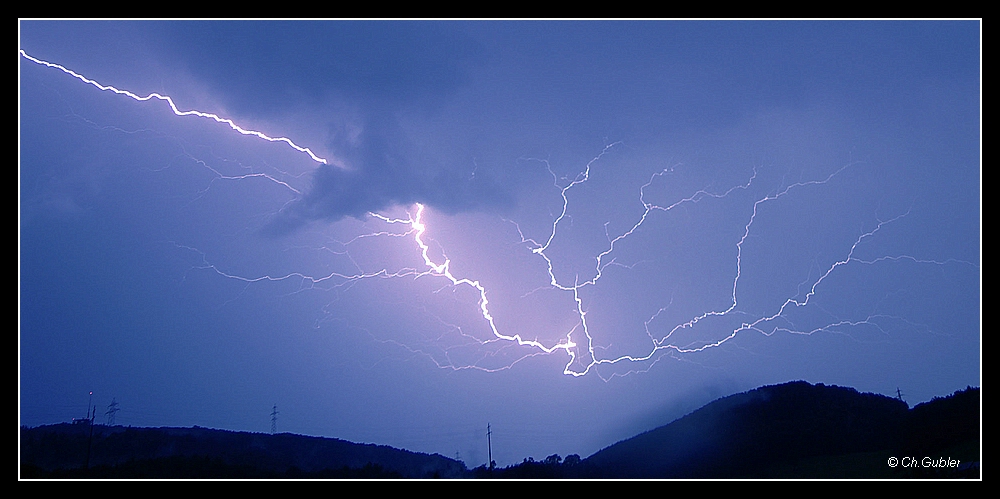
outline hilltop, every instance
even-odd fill
[[[862,393],[850,388],[797,381],[760,388],[718,399],[668,424],[615,443],[582,460],[577,456],[549,456],[543,461],[526,460],[520,464],[491,472],[477,467],[476,475],[514,478],[979,478],[980,434],[980,389],[970,387],[910,408],[904,401],[878,394]],[[896,458],[895,466],[890,466],[890,458]]]

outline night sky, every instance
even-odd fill
[[[491,424],[493,457],[500,466],[557,453],[583,455],[674,419],[716,398],[756,387],[799,379],[895,396],[897,387],[910,405],[981,383],[981,30],[979,21],[849,22],[124,22],[20,21],[19,73],[19,420],[30,427],[84,417],[90,390],[101,422],[113,398],[120,406],[115,423],[137,426],[193,426],[267,433],[276,404],[278,430],[380,444],[460,458],[471,468],[487,461],[486,425]],[[170,97],[178,110],[212,113],[235,124],[175,112],[151,93]],[[84,79],[134,94],[102,90]]]

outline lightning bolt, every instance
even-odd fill
[[[119,95],[126,96],[140,102],[146,102],[154,99],[166,102],[174,114],[178,116],[193,116],[212,120],[219,123],[228,125],[231,129],[243,135],[254,136],[270,142],[281,142],[300,152],[307,154],[313,161],[324,164],[328,164],[327,160],[316,155],[307,147],[303,147],[296,144],[290,139],[286,137],[272,137],[262,132],[244,128],[230,119],[221,117],[215,114],[194,110],[183,111],[179,109],[172,98],[158,93],[150,93],[144,97],[127,90],[122,90],[110,85],[105,85],[84,76],[61,65],[42,60],[29,55],[23,50],[19,50],[20,55],[26,59],[37,64],[51,68],[57,69],[85,83],[104,91],[109,91]]]
[[[366,239],[390,238],[411,240],[418,264],[393,270],[385,268],[366,271],[354,261],[357,273],[336,272],[315,276],[300,272],[250,277],[238,275],[210,262],[206,254],[193,247],[175,243],[178,248],[199,254],[202,261],[191,269],[212,272],[226,279],[242,282],[246,287],[260,283],[298,280],[301,284],[296,292],[342,288],[364,280],[379,279],[441,279],[446,287],[471,289],[478,296],[477,311],[490,333],[486,339],[462,332],[462,336],[481,346],[504,344],[520,349],[514,360],[499,367],[489,367],[473,363],[440,362],[434,356],[400,342],[394,342],[414,353],[427,355],[438,367],[457,370],[473,369],[491,372],[509,368],[530,357],[563,353],[569,357],[562,374],[579,377],[595,371],[602,365],[645,364],[645,368],[612,373],[611,377],[647,369],[663,356],[688,355],[719,347],[743,333],[752,331],[768,336],[778,332],[808,335],[841,327],[878,326],[877,320],[886,316],[875,313],[856,320],[838,319],[808,330],[791,327],[790,311],[809,306],[828,278],[839,269],[850,264],[871,265],[893,261],[909,261],[920,264],[944,265],[959,264],[979,267],[973,263],[956,259],[934,260],[905,255],[886,255],[869,259],[858,258],[855,253],[860,244],[875,237],[885,227],[907,216],[908,212],[877,222],[873,228],[861,231],[838,259],[824,268],[817,277],[801,283],[809,290],[800,299],[798,295],[787,298],[769,314],[760,314],[730,330],[722,331],[715,339],[683,343],[674,343],[674,337],[710,318],[748,315],[739,309],[744,246],[751,234],[761,206],[778,202],[792,192],[812,186],[823,186],[859,163],[851,162],[822,178],[792,183],[756,199],[750,208],[740,238],[735,244],[734,272],[728,304],[721,308],[707,310],[673,326],[664,335],[656,336],[649,330],[673,301],[660,308],[644,322],[649,347],[636,353],[611,357],[602,357],[587,318],[589,305],[580,293],[587,288],[598,286],[609,266],[631,267],[617,262],[614,256],[617,248],[652,220],[653,212],[667,213],[684,206],[724,199],[738,191],[749,191],[759,177],[756,167],[744,182],[717,192],[705,188],[664,206],[647,200],[647,189],[674,171],[672,166],[652,174],[638,189],[637,202],[643,211],[626,230],[612,236],[605,223],[606,246],[593,256],[594,265],[586,276],[574,275],[572,282],[557,277],[551,248],[570,215],[570,192],[590,181],[592,169],[623,143],[615,142],[604,147],[574,178],[563,185],[547,160],[532,160],[544,164],[562,201],[560,211],[553,218],[546,235],[538,239],[527,237],[518,222],[511,221],[520,237],[518,243],[545,263],[548,288],[570,295],[578,322],[557,336],[557,340],[541,341],[534,331],[505,331],[491,311],[488,289],[478,279],[456,276],[452,271],[452,262],[443,249],[437,261],[431,255],[424,203],[410,206],[405,218],[396,218],[370,211],[367,222],[382,224],[386,229],[360,234],[340,244],[343,250],[331,252],[350,257],[349,246]],[[20,55],[28,61],[58,70],[102,91],[109,91],[144,103],[154,99],[166,102],[176,116],[194,116],[225,124],[238,133],[285,144],[322,165],[329,162],[285,137],[274,137],[242,127],[231,120],[214,114],[195,110],[181,111],[169,96],[153,93],[143,97],[129,91],[96,82],[63,66],[35,58],[21,50]],[[220,179],[238,180],[267,175],[260,174],[224,175],[206,163],[200,162]],[[286,183],[271,178],[298,196],[301,192]],[[447,327],[461,329],[439,317],[439,321]],[[611,378],[597,372],[606,381]]]
[[[466,285],[475,288],[480,296],[479,306],[483,318],[487,321],[495,339],[514,342],[518,345],[536,348],[539,354],[548,354],[562,350],[570,356],[563,373],[568,375],[584,376],[597,366],[629,362],[638,363],[650,361],[665,351],[681,354],[690,354],[721,346],[744,331],[754,331],[769,336],[779,331],[808,335],[842,326],[878,325],[875,320],[885,315],[873,314],[861,320],[840,320],[806,331],[777,326],[766,328],[768,324],[786,317],[790,309],[807,307],[824,281],[840,267],[853,263],[871,265],[879,262],[905,260],[921,263],[941,265],[956,263],[977,267],[971,262],[954,259],[942,261],[916,258],[908,255],[884,256],[869,260],[859,259],[855,255],[858,246],[875,236],[882,228],[907,216],[907,212],[886,220],[878,220],[875,227],[861,233],[847,249],[844,257],[834,262],[812,282],[803,298],[788,297],[773,313],[742,324],[717,340],[694,346],[674,344],[669,340],[679,331],[690,328],[710,317],[719,317],[737,314],[739,286],[743,268],[743,247],[759,214],[760,205],[776,202],[792,192],[806,187],[825,185],[857,163],[851,162],[821,179],[792,183],[755,201],[741,238],[736,244],[736,258],[730,305],[724,309],[707,311],[673,327],[666,335],[655,339],[647,327],[666,309],[662,307],[646,321],[646,333],[652,341],[650,349],[642,354],[600,359],[594,347],[594,339],[587,322],[587,311],[579,292],[584,288],[597,285],[609,263],[604,260],[614,252],[616,245],[635,233],[647,220],[652,211],[668,212],[686,204],[694,204],[706,199],[723,199],[735,191],[749,189],[757,177],[756,168],[745,184],[738,184],[719,194],[702,189],[665,207],[645,200],[645,191],[658,179],[673,170],[668,168],[654,174],[639,189],[639,201],[645,210],[630,228],[615,237],[608,237],[608,247],[594,257],[593,277],[581,281],[578,275],[572,284],[560,281],[555,275],[553,259],[547,253],[569,211],[568,191],[588,181],[594,164],[621,142],[616,142],[605,147],[601,153],[590,161],[574,179],[560,188],[557,176],[545,160],[546,168],[555,180],[562,202],[562,209],[552,222],[550,231],[543,244],[524,236],[520,226],[515,223],[522,242],[530,247],[530,251],[545,261],[551,288],[572,293],[579,319],[578,325],[565,334],[565,338],[549,346],[537,341],[525,341],[520,334],[502,334],[488,308],[487,290],[477,281],[456,278],[450,271],[450,260],[446,258],[443,263],[435,263],[428,255],[428,245],[422,240],[426,227],[420,217],[425,207],[417,204],[417,217],[405,220],[391,219],[374,213],[370,215],[386,222],[410,224],[424,263],[428,269],[424,275],[444,276],[454,286]],[[578,329],[585,336],[589,361],[582,369],[575,370],[570,367],[578,360],[577,344],[571,337]]]

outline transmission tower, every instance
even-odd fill
[[[107,417],[107,422],[108,426],[114,426],[116,421],[115,417],[117,412],[120,410],[119,405],[114,397],[113,398],[112,402],[108,405],[108,409],[105,414]]]
[[[272,435],[276,433],[277,414],[279,414],[276,404],[274,404],[271,415],[271,428],[270,432]]]

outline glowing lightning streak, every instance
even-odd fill
[[[29,55],[23,50],[19,50],[20,55],[37,64],[57,69],[103,91],[110,91],[120,95],[124,95],[141,102],[156,99],[167,102],[174,114],[178,116],[194,116],[211,119],[217,122],[226,124],[234,130],[244,135],[251,135],[272,142],[283,142],[298,151],[308,154],[314,161],[324,164],[328,164],[327,160],[316,155],[308,148],[297,145],[287,137],[271,137],[261,132],[243,128],[230,119],[224,118],[212,113],[208,113],[195,110],[181,111],[170,97],[155,92],[143,97],[126,90],[121,90],[115,87],[99,83],[58,64],[53,63],[38,59]]]
[[[784,316],[787,308],[807,306],[817,288],[835,269],[852,261],[869,264],[880,261],[908,259],[915,262],[944,264],[951,261],[975,265],[969,262],[951,259],[944,262],[917,259],[910,256],[885,256],[872,260],[861,260],[854,257],[855,250],[861,242],[872,236],[885,225],[905,216],[901,215],[887,221],[879,221],[875,228],[860,235],[854,242],[845,258],[834,263],[813,283],[802,300],[788,298],[774,314],[743,324],[719,340],[688,348],[667,343],[676,331],[691,327],[710,316],[723,316],[733,313],[738,303],[738,288],[741,274],[743,244],[749,235],[760,204],[778,199],[794,189],[810,185],[825,184],[851,164],[846,165],[822,180],[794,183],[780,191],[756,201],[743,235],[737,244],[736,273],[733,283],[731,304],[724,310],[708,311],[676,326],[660,339],[651,338],[653,345],[650,352],[640,356],[626,355],[609,359],[598,359],[586,319],[587,313],[579,293],[582,288],[597,284],[607,266],[613,264],[614,259],[604,264],[604,258],[614,252],[616,244],[633,234],[645,222],[652,210],[667,212],[684,203],[695,203],[707,197],[724,198],[737,189],[748,189],[757,175],[756,169],[746,184],[735,186],[720,194],[701,190],[668,206],[661,206],[645,201],[645,190],[658,177],[670,172],[670,168],[653,174],[648,182],[639,188],[639,200],[645,210],[630,229],[613,238],[608,235],[608,247],[595,257],[595,270],[592,278],[581,281],[576,277],[572,285],[560,283],[555,275],[553,261],[546,253],[557,235],[559,225],[567,216],[569,204],[567,194],[572,188],[589,181],[591,166],[621,142],[608,144],[567,186],[559,187],[555,173],[547,166],[559,189],[563,204],[560,214],[553,220],[550,233],[543,245],[525,236],[517,226],[522,243],[530,243],[532,252],[545,260],[551,287],[572,293],[580,323],[565,334],[565,338],[548,347],[536,340],[526,340],[519,334],[508,335],[501,332],[489,310],[487,292],[478,280],[454,277],[450,269],[450,260],[445,255],[443,263],[435,263],[429,255],[429,246],[422,240],[427,228],[422,221],[424,205],[416,204],[416,215],[406,219],[394,219],[375,213],[369,215],[389,224],[407,224],[411,229],[401,234],[384,232],[362,235],[355,238],[385,236],[401,237],[412,234],[427,270],[403,269],[392,273],[385,269],[372,272],[360,272],[352,275],[335,273],[315,278],[298,272],[280,276],[243,277],[227,273],[204,260],[197,268],[210,269],[222,276],[249,284],[264,281],[281,281],[298,277],[309,284],[306,289],[334,280],[342,281],[337,286],[363,279],[436,276],[445,278],[454,286],[466,285],[478,290],[480,312],[495,338],[484,343],[503,340],[534,348],[547,355],[561,349],[571,357],[563,371],[565,375],[584,376],[596,365],[647,361],[662,350],[671,350],[681,353],[692,353],[719,346],[735,337],[740,331],[755,330],[767,335],[759,326]],[[35,58],[20,50],[22,57],[37,64],[57,69],[103,91],[109,91],[143,102],[155,99],[167,102],[176,116],[195,116],[226,124],[240,134],[253,136],[272,142],[282,142],[319,163],[328,164],[327,160],[316,155],[308,148],[299,146],[287,137],[271,137],[261,132],[243,128],[231,120],[214,114],[195,110],[181,111],[169,96],[153,93],[143,97],[131,92],[96,82],[60,65]],[[586,337],[590,361],[583,370],[575,371],[570,368],[577,359],[576,344],[571,336],[579,327]],[[226,176],[201,162],[221,179],[242,179],[259,176],[270,178],[296,193],[301,193],[287,184],[262,174]],[[870,318],[862,321],[841,321],[818,328],[805,334],[844,324],[855,325],[866,323]],[[648,335],[648,325],[665,309],[661,309],[645,322]],[[492,371],[478,365],[465,367]],[[794,332],[785,328],[775,327],[772,332],[779,330]],[[184,248],[202,253],[194,248],[177,245]]]
[[[515,223],[522,242],[532,245],[532,253],[540,256],[546,261],[551,287],[561,290],[573,292],[582,329],[587,338],[588,348],[592,361],[581,371],[572,371],[567,368],[564,373],[579,376],[584,375],[597,365],[614,364],[625,361],[634,362],[650,361],[661,350],[671,350],[681,353],[692,353],[719,346],[732,339],[741,331],[755,330],[769,336],[759,325],[784,317],[789,306],[803,307],[808,305],[818,286],[838,267],[853,262],[869,264],[884,260],[897,260],[904,259],[925,263],[947,263],[930,260],[922,260],[907,256],[894,257],[886,256],[871,260],[861,260],[853,256],[856,249],[865,239],[872,237],[884,226],[906,216],[908,212],[886,221],[879,220],[875,228],[860,235],[851,246],[846,257],[835,262],[813,282],[804,298],[800,301],[793,298],[787,299],[773,315],[761,317],[751,323],[745,323],[717,341],[708,342],[696,347],[684,347],[668,343],[672,335],[679,330],[689,328],[711,316],[725,316],[735,312],[738,302],[738,288],[742,271],[742,258],[743,246],[749,235],[761,204],[776,200],[788,194],[792,190],[811,185],[824,185],[853,164],[849,163],[821,180],[807,181],[790,184],[780,191],[757,200],[753,205],[752,213],[744,229],[744,233],[737,244],[736,273],[733,281],[731,304],[724,310],[708,311],[674,327],[663,337],[657,340],[649,333],[648,326],[664,309],[660,309],[646,323],[646,331],[653,343],[652,348],[647,354],[639,356],[625,355],[615,358],[599,359],[593,347],[593,338],[590,333],[582,300],[578,291],[585,286],[595,285],[602,276],[603,270],[614,261],[604,264],[603,259],[614,251],[616,243],[633,234],[646,220],[651,211],[657,210],[666,212],[684,203],[695,203],[706,197],[723,198],[738,189],[748,189],[757,175],[756,169],[747,183],[733,187],[721,194],[700,190],[693,195],[667,206],[659,206],[645,201],[644,192],[657,177],[669,172],[669,168],[655,174],[639,190],[639,199],[644,208],[644,212],[630,229],[615,238],[608,237],[609,243],[608,248],[597,255],[594,277],[579,283],[579,278],[571,285],[559,283],[554,273],[552,259],[545,253],[556,236],[559,223],[565,218],[568,210],[567,192],[572,188],[589,180],[592,165],[618,143],[608,146],[596,157],[587,164],[584,170],[571,182],[559,190],[564,204],[561,213],[554,219],[548,239],[542,244],[524,236],[519,226]],[[840,325],[870,324],[871,316],[861,321],[840,321],[801,334],[808,334]],[[570,365],[575,359],[575,353],[567,349],[571,357]],[[800,332],[775,327],[771,334],[779,329],[794,333]],[[949,259],[951,261],[973,265],[969,262]],[[555,174],[545,161],[550,173],[556,178]]]
[[[428,255],[429,247],[422,238],[427,228],[422,221],[423,205],[417,204],[416,216],[408,219],[392,219],[376,213],[369,214],[387,223],[405,223],[411,226],[424,263],[430,269],[419,275],[434,275],[447,278],[454,286],[467,285],[475,288],[480,294],[479,306],[482,317],[487,321],[496,340],[515,341],[518,345],[534,347],[547,354],[563,349],[571,358],[564,368],[564,375],[585,376],[595,365],[612,364],[624,361],[640,362],[649,360],[661,350],[671,349],[681,353],[691,353],[718,346],[733,338],[742,330],[756,329],[756,325],[780,317],[791,303],[801,306],[806,305],[820,283],[837,267],[851,261],[854,250],[861,241],[871,236],[885,223],[889,223],[905,215],[880,223],[875,229],[858,238],[846,259],[835,263],[814,284],[802,303],[789,298],[774,316],[761,318],[751,324],[745,324],[722,339],[696,348],[684,348],[666,343],[676,330],[687,328],[711,316],[723,316],[732,313],[738,304],[737,291],[740,275],[742,246],[749,234],[760,204],[780,198],[794,188],[825,183],[847,168],[849,164],[830,174],[826,179],[793,184],[774,194],[754,202],[753,212],[745,228],[743,236],[737,245],[737,272],[733,284],[732,302],[727,309],[720,311],[709,311],[677,326],[661,340],[654,340],[652,351],[642,356],[627,355],[612,359],[598,359],[593,346],[593,339],[588,327],[583,302],[578,291],[585,286],[595,285],[602,276],[603,258],[613,252],[615,244],[632,234],[646,221],[652,210],[668,211],[684,203],[694,203],[706,197],[723,198],[736,190],[749,188],[756,176],[756,169],[747,184],[734,186],[720,195],[703,190],[665,207],[645,202],[644,191],[657,177],[667,173],[669,169],[654,174],[647,183],[640,187],[640,200],[646,210],[639,219],[629,230],[614,238],[609,238],[609,247],[596,257],[596,272],[593,278],[580,283],[578,277],[573,285],[560,284],[554,274],[552,260],[545,252],[556,236],[558,225],[566,216],[569,203],[567,193],[571,188],[589,180],[591,166],[618,143],[607,145],[598,156],[591,160],[577,177],[560,191],[563,202],[562,212],[553,220],[552,229],[544,245],[522,236],[522,242],[534,244],[532,252],[546,260],[551,286],[560,290],[573,292],[582,331],[586,335],[591,361],[582,371],[575,371],[570,368],[576,360],[575,343],[571,337],[576,328],[566,334],[566,339],[550,347],[533,340],[524,340],[520,334],[507,335],[500,332],[489,309],[486,289],[477,281],[456,278],[450,271],[450,260],[446,256],[443,263],[435,263]]]
[[[887,220],[879,220],[874,228],[859,235],[843,258],[833,263],[812,282],[803,299],[788,298],[774,313],[743,324],[717,340],[687,347],[668,343],[677,331],[689,328],[710,317],[727,316],[736,312],[742,269],[743,246],[750,234],[762,204],[775,201],[805,186],[826,184],[854,163],[849,163],[822,179],[795,183],[755,201],[742,235],[736,245],[736,272],[733,280],[731,302],[725,309],[706,311],[674,327],[659,340],[649,332],[649,324],[663,312],[663,307],[646,321],[646,332],[653,344],[646,354],[621,356],[614,358],[598,358],[587,320],[587,311],[579,292],[583,287],[596,285],[603,275],[603,269],[614,262],[603,263],[603,259],[613,252],[617,243],[636,232],[653,210],[666,212],[686,203],[696,203],[705,198],[724,198],[736,190],[749,188],[758,175],[756,169],[747,182],[733,187],[722,193],[713,193],[703,189],[666,207],[645,201],[645,191],[656,178],[668,173],[670,169],[655,173],[639,189],[639,200],[645,210],[631,228],[616,237],[608,237],[608,247],[597,255],[594,276],[581,282],[578,276],[572,284],[560,283],[554,274],[552,258],[545,253],[556,236],[559,224],[568,214],[567,190],[588,180],[591,166],[606,153],[613,143],[587,164],[587,168],[565,187],[560,188],[564,208],[555,219],[545,245],[526,238],[516,224],[522,243],[530,243],[532,252],[546,261],[551,286],[562,291],[572,292],[579,323],[564,334],[565,338],[550,346],[536,340],[526,340],[521,333],[507,334],[500,331],[490,310],[486,288],[477,280],[456,277],[451,270],[451,261],[445,254],[440,264],[430,257],[430,247],[424,240],[427,228],[423,220],[425,205],[415,204],[416,213],[405,218],[392,218],[370,211],[370,216],[387,224],[400,224],[410,227],[404,232],[377,232],[357,236],[343,245],[348,245],[361,238],[385,236],[398,237],[412,236],[426,270],[420,271],[410,268],[392,272],[384,269],[373,272],[361,272],[351,275],[335,273],[320,277],[311,277],[297,272],[283,276],[242,277],[226,273],[206,262],[198,268],[208,268],[225,277],[242,281],[249,285],[255,282],[299,278],[309,284],[305,289],[336,279],[345,283],[371,278],[404,278],[441,277],[447,279],[451,286],[469,286],[479,292],[479,313],[489,326],[493,339],[477,340],[481,345],[502,340],[535,349],[537,353],[529,354],[504,367],[490,368],[477,365],[436,365],[456,369],[476,369],[490,372],[509,368],[524,358],[564,350],[569,357],[562,373],[577,377],[586,375],[598,365],[651,361],[660,352],[693,353],[720,346],[744,331],[753,330],[768,336],[779,330],[797,334],[809,334],[846,325],[873,324],[872,319],[882,316],[874,315],[859,321],[840,320],[808,331],[796,331],[775,325],[768,333],[762,326],[783,317],[790,308],[807,306],[821,284],[838,268],[852,262],[871,264],[882,261],[911,260],[915,262],[941,264],[951,262],[974,264],[952,259],[943,262],[919,259],[909,256],[884,256],[871,260],[855,258],[855,251],[862,242],[872,237],[886,225],[905,217],[908,212]],[[578,359],[577,344],[571,337],[579,330],[586,336],[587,350],[590,357],[581,370],[571,368]]]
[[[584,374],[597,364],[615,364],[623,361],[638,362],[648,361],[661,350],[673,350],[679,353],[692,353],[719,346],[735,337],[741,331],[753,329],[760,331],[757,325],[783,316],[787,307],[793,304],[800,307],[807,305],[820,283],[838,267],[852,261],[855,249],[865,239],[874,235],[882,226],[905,216],[904,214],[885,222],[880,221],[875,229],[863,234],[854,242],[846,258],[836,262],[814,282],[806,296],[801,302],[789,298],[773,316],[760,318],[749,324],[745,323],[721,339],[692,348],[687,348],[667,343],[670,338],[676,331],[692,327],[699,322],[711,316],[726,316],[733,312],[738,305],[737,291],[742,271],[742,257],[743,245],[749,235],[759,207],[762,203],[773,201],[788,194],[791,190],[809,185],[825,184],[852,164],[848,163],[822,180],[794,183],[775,194],[766,196],[754,203],[751,216],[744,229],[744,233],[737,245],[736,275],[733,281],[732,301],[729,307],[720,311],[708,311],[674,327],[661,339],[653,341],[653,348],[648,354],[641,356],[626,355],[611,359],[598,359],[592,348],[590,352],[593,360],[581,374]],[[601,253],[598,258],[598,271],[594,278],[584,284],[595,284],[601,276],[600,260],[614,250],[614,243],[633,233],[646,219],[652,209],[667,211],[685,202],[696,202],[707,196],[719,198],[724,197],[735,190],[749,188],[756,175],[756,170],[746,185],[735,186],[722,194],[713,194],[706,191],[700,191],[667,207],[661,207],[646,202],[643,198],[643,190],[650,185],[655,177],[668,172],[665,170],[658,173],[640,188],[640,200],[645,207],[645,211],[638,222],[630,229],[611,241],[609,249]],[[648,325],[663,309],[646,321],[648,335]],[[591,336],[584,322],[584,331],[590,341]],[[572,288],[575,294],[580,285],[574,285]],[[580,308],[582,321],[583,314]]]
[[[417,204],[417,216],[411,220],[390,219],[374,213],[370,214],[388,223],[409,223],[415,232],[415,240],[420,248],[424,263],[431,269],[417,276],[431,274],[446,277],[454,286],[467,285],[476,288],[480,295],[480,307],[482,315],[489,324],[496,338],[500,340],[513,341],[519,345],[535,347],[546,353],[551,353],[559,349],[565,350],[570,353],[571,359],[564,372],[568,374],[578,374],[568,370],[576,355],[570,350],[576,346],[567,334],[566,340],[551,347],[546,347],[538,341],[524,339],[518,334],[511,336],[500,333],[488,308],[488,301],[485,288],[477,281],[456,278],[449,270],[450,261],[446,258],[444,264],[435,264],[428,255],[429,248],[421,238],[426,228],[421,221],[423,205]],[[42,60],[29,55],[23,50],[18,50],[21,56],[37,64],[57,69],[103,91],[109,91],[143,102],[155,99],[167,102],[174,114],[178,116],[194,116],[211,119],[217,122],[226,124],[232,129],[244,135],[251,135],[272,142],[283,142],[298,151],[308,154],[314,161],[324,164],[329,164],[327,160],[316,155],[308,148],[297,145],[288,137],[271,137],[259,131],[245,129],[231,120],[214,114],[195,110],[181,111],[171,97],[154,92],[144,97],[129,91],[99,83],[61,65]],[[406,271],[392,273],[382,270],[377,272],[348,275],[336,273],[317,278],[298,273],[294,273],[283,276],[264,276],[256,278],[246,278],[227,273],[206,262],[200,268],[211,269],[222,276],[243,281],[249,284],[261,281],[278,281],[294,278],[299,278],[313,285],[335,278],[350,282],[360,279],[378,277],[400,277],[413,275]],[[561,215],[553,225],[553,231],[548,242],[537,253],[541,254],[555,236],[555,227],[565,214],[567,202]],[[565,192],[571,187],[588,179],[585,172],[578,180],[566,187],[563,191],[564,202]],[[227,177],[212,169],[221,178],[239,179],[260,175],[255,174],[236,177]],[[295,192],[300,192],[283,182],[278,182]],[[612,148],[614,143],[605,149]],[[193,248],[185,248],[197,251]]]
[[[571,350],[577,345],[571,340],[569,332],[564,340],[551,347],[547,347],[543,344],[535,340],[526,340],[520,334],[506,335],[500,332],[496,325],[493,317],[488,308],[489,303],[486,290],[478,280],[462,279],[457,278],[450,272],[450,260],[445,256],[444,262],[440,264],[435,263],[428,255],[429,247],[422,239],[427,227],[422,221],[424,206],[418,202],[416,215],[409,219],[392,219],[376,213],[370,213],[370,215],[387,223],[405,223],[410,225],[414,234],[414,239],[420,249],[422,259],[429,270],[417,276],[432,275],[444,277],[450,281],[453,286],[466,285],[473,287],[479,292],[480,297],[479,304],[481,315],[487,322],[496,340],[512,341],[522,346],[528,346],[536,348],[545,353],[551,353],[557,350],[564,350],[571,355],[571,359],[564,369],[565,374],[578,375],[569,368],[575,358],[575,353]]]
[[[418,203],[416,217],[408,220],[392,219],[374,213],[370,214],[388,223],[407,223],[411,225],[415,240],[421,251],[421,255],[428,270],[415,276],[435,275],[447,278],[454,286],[467,285],[476,289],[480,295],[480,308],[483,318],[488,322],[496,340],[512,341],[522,346],[534,347],[547,354],[564,349],[571,357],[564,369],[564,373],[580,377],[588,371],[576,372],[569,369],[577,356],[572,349],[577,346],[571,339],[572,330],[566,334],[566,340],[549,347],[535,340],[525,340],[520,334],[506,335],[500,332],[488,308],[489,303],[485,289],[478,281],[456,278],[449,269],[450,261],[446,258],[443,264],[435,264],[428,255],[429,248],[421,239],[427,227],[420,221],[424,206]],[[21,56],[37,64],[57,69],[103,91],[109,91],[143,102],[155,99],[167,102],[174,114],[178,116],[195,116],[226,124],[232,129],[244,135],[250,135],[272,142],[283,142],[296,150],[307,154],[316,162],[328,165],[328,160],[316,156],[309,148],[300,146],[287,137],[271,137],[259,131],[245,129],[231,120],[214,114],[195,110],[181,111],[171,97],[154,92],[144,97],[129,91],[99,83],[61,65],[42,60],[29,55],[23,50],[18,50]],[[618,143],[607,145],[603,152],[587,164],[586,170],[562,190],[563,212],[554,220],[552,230],[546,243],[535,248],[533,252],[542,256],[548,263],[551,284],[562,290],[573,291],[583,328],[587,336],[590,350],[593,354],[592,340],[586,326],[582,300],[577,293],[581,286],[595,283],[600,276],[602,258],[613,250],[614,243],[628,234],[620,236],[611,242],[611,247],[598,257],[598,271],[595,278],[584,283],[576,283],[571,287],[558,284],[552,269],[552,262],[544,252],[556,237],[556,228],[566,215],[568,207],[567,193],[571,188],[588,180],[591,165]],[[206,262],[198,268],[210,269],[224,277],[243,281],[247,284],[263,281],[280,281],[293,278],[299,278],[309,283],[311,287],[332,279],[339,279],[347,282],[376,277],[401,277],[415,275],[409,270],[392,273],[382,270],[376,272],[347,275],[336,273],[317,278],[298,273],[281,276],[263,276],[256,278],[248,278],[229,274]],[[255,174],[231,177],[223,175],[205,164],[221,179],[239,179],[263,175]],[[278,182],[296,193],[300,192],[283,182]],[[645,218],[645,214],[633,229],[640,225]],[[647,215],[651,208],[647,205]]]
[[[594,277],[581,282],[577,277],[572,285],[560,283],[554,274],[552,260],[545,252],[554,240],[560,222],[568,213],[567,190],[588,180],[591,166],[606,153],[613,143],[588,164],[586,169],[568,185],[560,189],[563,200],[563,210],[554,220],[550,234],[545,244],[539,244],[521,234],[521,242],[533,244],[532,253],[546,260],[551,287],[572,293],[580,323],[565,334],[565,338],[548,347],[538,340],[526,340],[521,333],[506,334],[501,331],[490,311],[486,288],[477,280],[456,277],[451,271],[451,261],[445,254],[443,262],[437,263],[429,255],[430,247],[424,240],[427,227],[423,220],[425,205],[416,204],[416,213],[405,218],[391,218],[371,211],[368,215],[387,224],[409,225],[409,230],[399,233],[382,231],[358,236],[343,245],[348,245],[361,238],[382,236],[401,237],[412,235],[426,270],[404,269],[393,272],[384,269],[373,272],[361,272],[351,275],[335,273],[320,277],[312,277],[299,273],[251,278],[229,274],[206,262],[198,268],[211,269],[223,276],[250,284],[262,281],[279,281],[297,277],[308,283],[307,289],[331,280],[338,280],[347,283],[369,278],[400,278],[443,277],[453,286],[469,286],[479,292],[479,312],[490,328],[493,338],[479,343],[506,341],[536,349],[538,353],[526,355],[550,354],[562,349],[570,357],[562,372],[576,377],[587,375],[597,365],[650,361],[660,352],[666,350],[682,353],[693,353],[720,346],[738,335],[741,331],[754,330],[767,335],[779,330],[795,333],[808,334],[842,325],[869,324],[872,317],[859,321],[839,321],[804,333],[775,326],[769,334],[760,326],[782,317],[790,307],[806,307],[824,280],[839,267],[854,262],[869,264],[884,260],[906,259],[926,263],[945,263],[906,256],[896,257],[886,256],[871,260],[860,260],[854,256],[855,250],[865,240],[872,237],[885,225],[905,217],[906,213],[885,221],[879,220],[875,228],[860,235],[854,242],[844,258],[835,262],[813,282],[802,300],[788,298],[775,313],[743,324],[718,340],[691,347],[683,347],[668,342],[677,331],[693,327],[709,317],[727,316],[735,312],[738,302],[738,291],[742,270],[743,245],[749,236],[760,205],[780,199],[793,190],[807,186],[825,184],[853,164],[847,164],[823,179],[795,183],[755,201],[742,236],[736,246],[736,274],[733,280],[731,302],[725,309],[705,312],[673,327],[663,338],[657,339],[649,333],[648,326],[662,312],[662,308],[646,321],[646,331],[652,342],[651,349],[644,355],[625,355],[614,358],[598,358],[587,322],[585,306],[579,292],[583,287],[596,285],[608,264],[602,263],[603,259],[613,252],[616,244],[634,233],[645,222],[652,211],[669,211],[685,203],[696,203],[705,198],[723,198],[738,189],[749,189],[757,175],[756,169],[746,184],[737,185],[720,194],[701,190],[668,206],[660,206],[646,201],[643,194],[656,178],[668,173],[669,169],[654,174],[639,190],[639,199],[645,210],[633,226],[620,235],[609,239],[607,249],[597,255]],[[590,359],[582,369],[575,370],[570,367],[578,360],[577,344],[571,337],[579,329],[587,337],[587,349]],[[477,369],[491,372],[497,370],[475,365],[449,366],[454,369]]]

